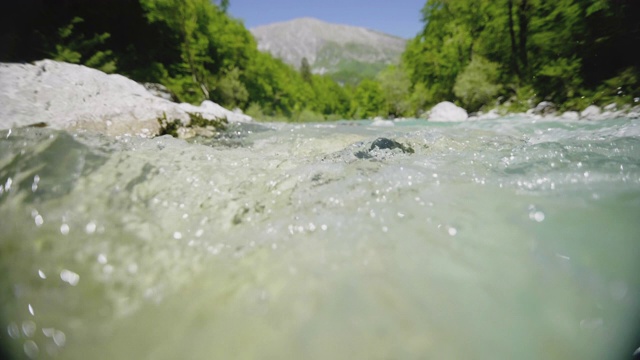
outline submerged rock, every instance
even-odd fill
[[[30,64],[0,64],[0,129],[29,126],[34,123],[44,123],[54,129],[82,129],[115,136],[127,134],[150,137],[160,134],[162,130],[160,120],[178,121],[184,124],[188,124],[194,112],[208,120],[223,120],[233,122],[241,122],[252,121],[249,116],[238,114],[207,101],[200,106],[195,106],[188,104],[177,104],[163,98],[155,96],[139,83],[117,74],[110,75],[88,67],[49,60],[43,60]]]
[[[449,122],[464,121],[468,119],[468,115],[466,110],[450,102],[445,101],[438,104],[431,109],[430,114],[428,120],[430,121]]]
[[[356,158],[363,159],[369,159],[374,158],[377,152],[383,150],[387,150],[391,151],[397,149],[401,152],[407,154],[412,154],[415,152],[411,146],[405,145],[394,140],[380,137],[373,141],[367,150],[358,151],[354,154]]]

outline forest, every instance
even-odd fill
[[[439,101],[452,101],[471,112],[497,108],[503,111],[523,111],[544,100],[552,101],[561,109],[581,110],[591,104],[635,104],[640,96],[640,2],[633,0],[428,0],[422,10],[423,29],[409,42],[400,62],[357,84],[339,84],[326,75],[313,74],[305,61],[297,69],[257,49],[257,44],[242,22],[227,13],[229,1],[193,0],[25,0],[1,4],[0,62],[27,62],[47,58],[86,65],[110,73],[119,73],[141,82],[161,83],[170,89],[180,101],[194,103],[209,99],[228,108],[239,108],[258,120],[313,121],[383,117],[418,117]]]

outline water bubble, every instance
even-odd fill
[[[68,225],[69,224],[62,224],[60,228],[60,230],[61,234],[66,235],[68,234],[70,229]]]
[[[612,298],[618,301],[622,300],[627,294],[628,290],[628,287],[626,283],[622,281],[614,281],[616,282],[611,283],[609,287]]]
[[[204,231],[203,229],[198,229],[195,234],[196,237],[201,237],[203,235]]]
[[[46,279],[46,275],[42,270],[38,270],[38,276],[42,279]]]
[[[455,236],[457,233],[457,229],[453,227],[448,227],[448,234],[451,236]]]
[[[387,226],[383,226],[382,229],[382,231],[386,233],[387,231],[388,233],[388,229],[389,230]]]
[[[31,190],[34,192],[38,189],[38,185],[40,180],[40,177],[37,175],[35,175],[33,181]]]
[[[23,348],[23,349],[28,358],[34,359],[37,358],[37,357],[39,353],[39,349],[37,345],[34,341],[30,340],[29,340],[24,343]]]
[[[35,316],[34,310],[31,304],[28,304],[28,309],[29,313],[33,316]]]
[[[35,333],[37,328],[36,324],[33,321],[27,320],[22,322],[22,331],[24,335],[28,337],[32,337]]]
[[[18,339],[20,336],[20,330],[17,324],[13,322],[12,323],[8,325],[7,330],[8,335],[12,338],[14,339]]]
[[[182,238],[182,234],[181,233],[176,231],[176,232],[173,233],[173,238],[177,240],[178,240]]]
[[[545,218],[545,214],[541,211],[535,211],[533,215],[533,219],[538,222],[542,222]]]
[[[326,224],[322,224],[321,227],[322,230],[325,231],[329,228],[327,226]]]
[[[55,330],[53,334],[53,340],[55,344],[59,347],[63,347],[65,345],[66,341],[66,337],[65,333],[59,330]]]
[[[76,286],[78,284],[80,276],[76,273],[72,271],[65,269],[63,269],[60,274],[60,278],[65,282],[66,282],[72,286]]]
[[[85,232],[88,234],[93,234],[96,230],[96,223],[92,221],[88,223],[87,224],[85,227]]]
[[[105,264],[108,262],[107,256],[103,254],[99,254],[97,258],[97,260],[99,263],[104,265]]]
[[[34,219],[36,226],[40,227],[41,226],[42,226],[44,221],[42,216],[38,214],[39,215],[36,215]]]

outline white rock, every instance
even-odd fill
[[[569,120],[577,120],[580,118],[580,114],[578,112],[574,111],[565,111],[561,116],[561,118]]]
[[[597,106],[593,105],[590,105],[580,113],[581,118],[588,119],[594,119],[598,117],[601,113],[601,109]]]
[[[606,105],[604,108],[605,111],[610,112],[615,112],[617,109],[617,105],[616,103],[613,103]]]
[[[451,122],[460,121],[464,121],[468,119],[467,111],[462,108],[457,106],[450,102],[445,101],[438,104],[431,109],[428,120],[430,121]]]
[[[493,109],[488,112],[484,114],[480,114],[476,117],[480,120],[487,120],[496,119],[502,116],[499,114],[497,109]]]
[[[375,118],[371,124],[373,126],[388,127],[395,126],[394,122],[391,120],[387,120],[380,118]]]
[[[153,136],[159,133],[160,127],[157,119],[165,116],[170,120],[178,119],[186,124],[189,120],[188,112],[197,112],[207,119],[226,117],[228,121],[250,121],[251,117],[236,114],[211,102],[206,103],[199,107],[186,104],[177,104],[153,95],[146,90],[144,86],[121,75],[109,75],[97,70],[83,66],[47,60],[43,60],[30,64],[0,64],[0,129],[24,126],[36,123],[44,122],[50,127],[58,129],[84,129],[111,135],[129,134],[143,136]]]

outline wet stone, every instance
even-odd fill
[[[413,154],[414,150],[410,146],[402,144],[394,140],[388,138],[380,137],[373,141],[367,151],[359,151],[354,154],[357,158],[362,159],[369,159],[373,157],[371,152],[378,150],[392,150],[399,149],[403,153],[409,154]]]

